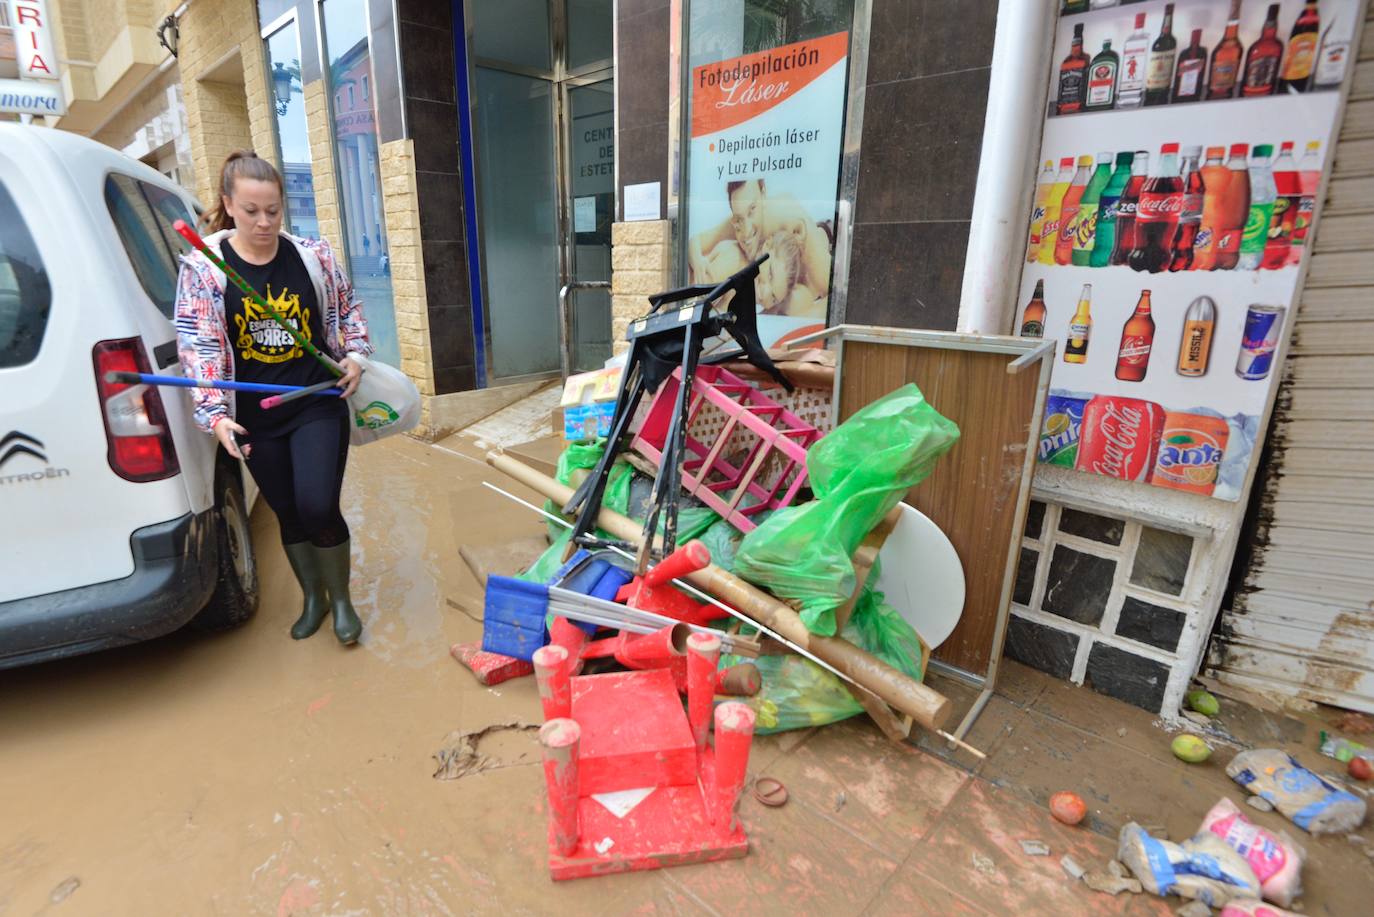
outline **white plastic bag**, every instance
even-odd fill
[[[412,429],[419,423],[421,411],[420,395],[411,380],[399,370],[384,363],[376,362],[358,354],[348,354],[347,358],[358,363],[363,370],[357,390],[347,401],[353,420],[350,430],[350,442],[354,445],[364,445],[385,437]]]
[[[1232,801],[1223,797],[1204,817],[1201,830],[1208,831],[1220,837],[1247,860],[1260,882],[1264,897],[1285,908],[1301,895],[1301,871],[1306,855],[1305,850],[1285,832],[1274,833],[1249,821]]]

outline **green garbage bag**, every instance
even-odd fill
[[[933,408],[914,384],[908,384],[868,405],[810,448],[807,455],[807,469],[815,500],[778,511],[742,539],[733,572],[779,597],[799,603],[802,620],[812,632],[830,637],[836,633],[834,613],[853,594],[856,584],[851,558],[863,539],[896,505],[908,490],[928,476],[936,460],[952,447],[960,435],[956,425]]]

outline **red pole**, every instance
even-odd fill
[[[727,831],[735,831],[735,809],[744,784],[755,723],[755,715],[752,709],[743,703],[732,701],[721,704],[715,711],[715,778],[707,801],[708,814],[713,824]]]
[[[695,631],[687,640],[688,656],[687,691],[689,723],[699,756],[705,751],[711,710],[714,698],[715,679],[721,645],[720,637]]]
[[[539,736],[543,751],[543,763],[555,849],[561,856],[571,856],[576,849],[580,832],[579,817],[579,763],[580,727],[574,720],[563,718],[549,720],[540,730]]]
[[[571,682],[568,650],[561,646],[547,645],[535,650],[532,660],[534,665],[540,698],[546,723],[571,716]]]
[[[651,633],[641,635],[622,630],[620,647],[615,654],[617,660],[628,668],[639,669],[667,668],[677,660],[679,665],[692,633],[686,624],[680,623],[666,626]]]
[[[589,638],[586,632],[565,618],[556,615],[549,626],[550,644],[561,647],[568,652],[570,663],[570,673],[574,674],[580,669],[582,651],[588,642]]]
[[[704,543],[694,540],[679,548],[644,575],[644,583],[651,587],[668,585],[673,579],[680,578],[703,569],[711,564],[711,553]]]

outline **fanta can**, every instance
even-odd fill
[[[1168,412],[1166,416],[1152,481],[1154,485],[1211,496],[1214,491],[1229,435],[1229,426],[1223,418],[1197,414]]]

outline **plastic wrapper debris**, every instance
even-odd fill
[[[1264,898],[1287,908],[1301,893],[1301,872],[1307,852],[1285,832],[1272,832],[1251,822],[1231,800],[1224,798],[1216,803],[1203,819],[1200,831],[1208,831],[1221,838],[1248,862],[1260,883]]]
[[[1136,822],[1129,822],[1120,831],[1117,857],[1140,881],[1145,890],[1160,896],[1173,894],[1198,901],[1216,909],[1235,899],[1251,899],[1260,897],[1260,884],[1254,872],[1244,858],[1214,834],[1206,831],[1181,844],[1153,838]]]
[[[928,476],[936,460],[952,447],[960,435],[956,425],[933,408],[914,384],[905,385],[862,409],[807,451],[807,471],[816,500],[779,510],[746,536],[740,546],[734,573],[798,606],[803,621],[812,632],[830,637],[836,632],[835,611],[853,594],[856,584],[851,558],[861,542],[910,489]]]
[[[1362,824],[1366,814],[1366,804],[1364,800],[1324,780],[1304,767],[1284,751],[1276,749],[1255,749],[1240,753],[1227,765],[1226,772],[1236,782],[1253,794],[1262,797],[1299,827],[1313,834],[1350,832]]]
[[[1221,911],[1220,917],[1301,917],[1296,913],[1256,899],[1236,899],[1227,904]]]
[[[1323,755],[1330,757],[1344,764],[1357,757],[1374,762],[1374,749],[1345,738],[1330,736],[1323,730],[1320,734],[1320,744],[1319,749]]]

